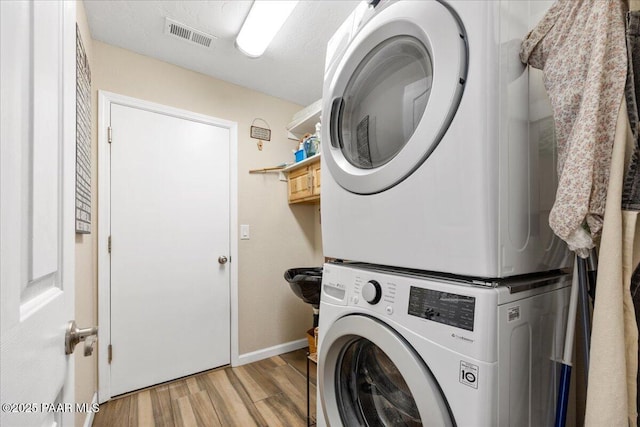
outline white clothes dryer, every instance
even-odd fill
[[[557,368],[561,355],[569,301],[570,275],[539,274],[526,280],[476,283],[363,265],[324,264],[319,333],[317,426],[472,426],[477,427],[553,425],[559,376]]]
[[[542,1],[382,1],[375,7],[364,4],[357,8],[328,43],[323,96],[322,160],[323,178],[321,199],[323,248],[326,257],[486,278],[498,278],[566,267],[571,263],[565,244],[553,234],[547,222],[557,186],[554,127],[551,109],[538,70],[528,69],[519,60],[519,43],[552,2]]]

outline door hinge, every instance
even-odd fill
[[[108,130],[108,142],[109,144],[112,143],[112,129],[109,125]]]
[[[110,235],[108,238],[108,253],[111,253],[112,247],[112,240]]]
[[[112,346],[110,343],[108,346],[108,364],[111,364],[113,356],[112,347]]]

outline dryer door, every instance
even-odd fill
[[[358,194],[371,194],[383,191],[399,183],[419,167],[434,150],[448,127],[459,104],[466,76],[467,56],[464,31],[452,11],[438,1],[423,2],[399,2],[390,4],[369,20],[354,38],[329,81],[325,82],[323,109],[329,122],[323,138],[323,147],[330,173],[343,188]]]
[[[326,332],[321,345],[319,359],[319,389],[325,420],[329,426],[451,426],[455,424],[439,386],[428,368],[410,345],[393,330],[377,320],[363,315],[349,315],[337,320]]]

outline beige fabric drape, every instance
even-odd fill
[[[630,290],[631,276],[640,259],[640,223],[637,212],[621,211],[623,180],[634,145],[623,91],[627,68],[627,62],[623,13],[628,3],[618,0],[586,1],[558,0],[523,42],[520,59],[545,72],[545,84],[554,108],[558,146],[560,184],[550,219],[551,228],[580,255],[584,257],[601,229],[602,238],[599,250],[599,264],[596,301],[594,309],[585,424],[590,427],[637,425],[638,332]],[[630,5],[637,8],[640,1],[632,0]],[[581,228],[586,222],[590,230]]]
[[[637,426],[638,331],[634,308],[629,289],[633,272],[640,261],[640,223],[637,212],[621,210],[621,198],[624,174],[628,169],[634,142],[628,119],[626,102],[623,98],[619,113],[613,152],[610,177],[601,243],[599,250],[600,258],[597,286],[596,303],[594,309],[590,367],[585,426]],[[629,5],[631,10],[640,10],[640,0],[632,0]]]
[[[613,149],[610,175],[599,256],[598,275],[593,320],[585,426],[637,426],[636,387],[638,335],[633,304],[629,290],[631,274],[640,257],[640,231],[636,212],[621,211],[622,186],[629,155],[634,147],[627,112],[626,102],[623,98],[620,106]]]

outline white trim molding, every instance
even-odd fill
[[[233,366],[239,365],[238,326],[238,227],[237,223],[238,203],[238,124],[234,122],[113,93],[105,91],[98,91],[98,226],[98,320],[101,338],[98,342],[98,376],[99,380],[98,399],[99,403],[103,403],[111,399],[110,368],[108,361],[108,346],[111,341],[110,320],[111,311],[110,300],[110,257],[108,251],[108,237],[110,233],[110,152],[108,138],[111,104],[116,104],[216,126],[228,129],[230,137],[229,165],[230,177],[230,216],[229,220],[230,230],[230,253],[231,257],[230,268],[230,321],[231,350],[230,359]]]
[[[98,395],[96,391],[93,396],[91,403],[91,408],[87,413],[83,427],[91,427],[93,423],[95,415],[95,413],[92,408],[94,408],[97,404],[98,406]]]
[[[255,351],[243,354],[238,357],[238,362],[233,366],[239,366],[251,363],[271,357],[294,351],[307,347],[309,344],[307,339],[305,338],[281,344]]]

